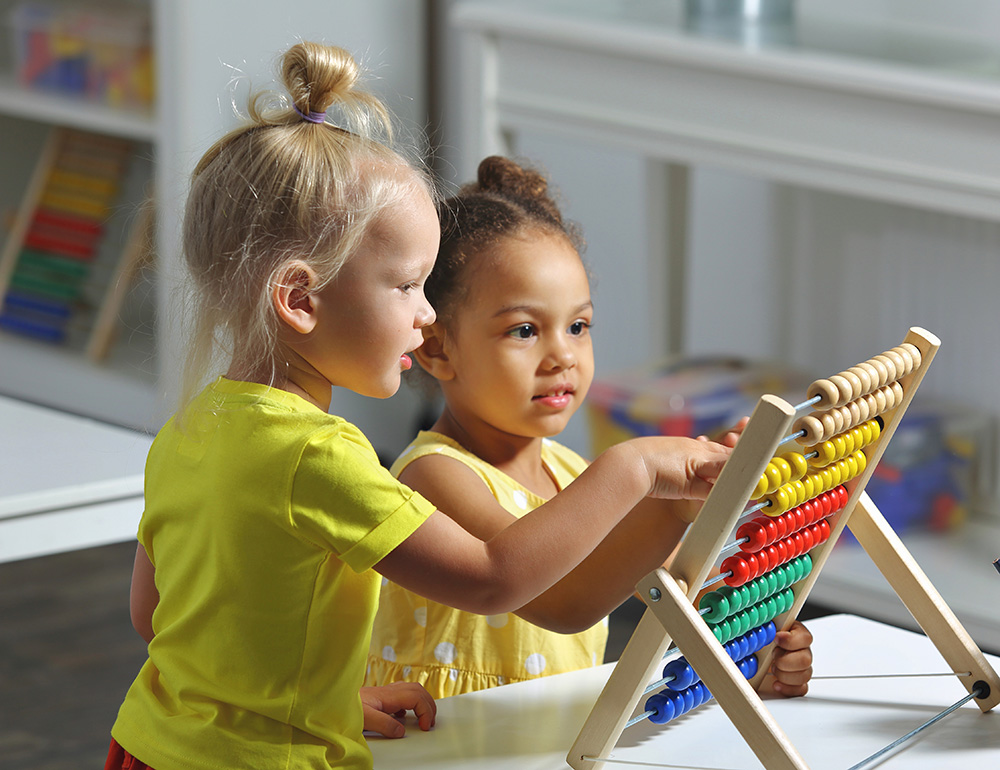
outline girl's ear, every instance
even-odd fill
[[[272,286],[272,301],[280,320],[292,330],[301,334],[309,334],[317,325],[317,298],[314,293],[314,289],[317,284],[317,276],[311,267],[303,262],[296,260],[290,262],[283,267]]]
[[[437,380],[446,381],[454,378],[455,374],[445,348],[446,332],[439,322],[421,328],[425,342],[412,353],[421,366]]]

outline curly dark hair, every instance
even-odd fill
[[[457,194],[439,203],[438,210],[441,227],[441,240],[437,260],[425,288],[426,296],[442,320],[447,323],[452,310],[463,298],[465,282],[462,278],[466,269],[492,254],[496,245],[512,237],[518,237],[533,231],[561,235],[582,255],[586,244],[577,225],[564,219],[549,187],[546,177],[538,170],[501,156],[491,156],[484,159],[478,167],[477,181],[462,186]]]

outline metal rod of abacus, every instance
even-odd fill
[[[974,684],[973,691],[934,717],[882,749],[849,768],[849,770],[859,770],[915,736],[919,733],[942,719],[973,699],[987,697],[989,693],[989,687],[985,682],[979,681]]]

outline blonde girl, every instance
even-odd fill
[[[357,88],[357,65],[344,50],[306,43],[292,47],[281,61],[288,102],[270,110],[260,99],[250,103],[250,124],[226,136],[207,152],[194,171],[184,224],[184,250],[196,296],[189,382],[222,350],[226,358],[221,374],[193,396],[159,433],[149,453],[131,596],[133,623],[148,642],[148,659],[127,694],[114,726],[107,767],[189,770],[225,768],[370,768],[373,762],[362,730],[402,736],[401,714],[413,710],[423,730],[434,724],[434,702],[421,686],[361,687],[381,575],[436,601],[483,614],[506,613],[530,602],[580,563],[643,497],[704,497],[727,456],[724,446],[657,438],[631,442],[600,457],[577,483],[579,489],[487,540],[479,539],[382,469],[369,442],[351,423],[328,413],[333,387],[379,398],[392,396],[435,315],[422,290],[436,258],[439,236],[432,184],[420,169],[388,146],[389,122],[379,101]],[[327,114],[333,107],[343,119],[341,127]]]
[[[594,312],[587,272],[580,257],[583,242],[576,228],[564,219],[542,173],[506,158],[490,156],[479,165],[478,178],[440,206],[443,241],[425,292],[437,311],[437,321],[424,329],[425,343],[415,354],[421,366],[410,373],[430,375],[443,393],[444,409],[431,430],[422,432],[391,468],[400,480],[421,493],[475,536],[488,541],[531,511],[572,493],[587,462],[553,440],[583,403],[594,374],[594,361],[590,333]],[[436,698],[587,667],[603,662],[607,629],[603,617],[631,594],[637,579],[665,561],[687,528],[690,509],[673,502],[646,500],[621,522],[592,554],[556,586],[513,613],[485,617],[439,604],[393,583],[384,584],[372,639],[367,680],[370,685],[406,681],[423,684]],[[809,634],[800,626],[780,637],[776,668],[785,694],[802,694],[810,673]],[[549,543],[553,555],[561,552],[561,534]]]

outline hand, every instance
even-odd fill
[[[387,738],[399,738],[405,736],[405,728],[401,721],[407,711],[412,710],[416,716],[421,730],[428,731],[434,726],[436,715],[436,702],[421,684],[407,682],[398,682],[387,685],[375,687],[362,687],[360,693],[364,716],[364,730],[376,732]]]
[[[651,484],[647,496],[663,499],[686,499],[705,500],[729,457],[732,448],[716,442],[680,437],[643,437],[624,442],[620,447],[628,445],[638,453],[645,469],[649,474]]]
[[[744,416],[731,428],[716,441],[730,448],[734,448],[749,421],[749,416]],[[708,436],[702,435],[696,438],[701,441],[709,441]]]
[[[812,658],[811,645],[813,638],[811,634],[801,622],[795,621],[788,630],[779,632],[776,637],[774,652],[769,674],[762,683],[761,691],[769,690],[779,695],[790,697],[805,695],[808,690],[808,682],[812,674]]]

